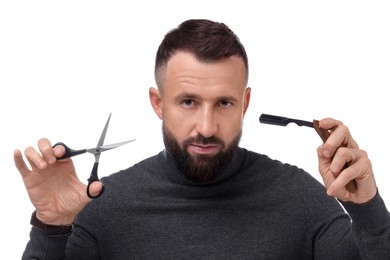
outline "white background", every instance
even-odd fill
[[[155,52],[165,33],[184,20],[191,18],[206,18],[223,22],[236,32],[247,49],[250,65],[249,85],[252,89],[251,104],[245,120],[241,146],[302,167],[318,179],[316,148],[322,142],[313,129],[292,125],[282,127],[260,124],[258,119],[261,112],[309,120],[331,116],[341,120],[348,125],[362,149],[368,151],[374,168],[379,189],[387,204],[390,200],[388,161],[389,131],[390,41],[390,4],[386,1],[213,1],[208,0],[185,1],[0,1],[0,108],[1,118],[0,143],[1,257],[6,254],[8,259],[19,259],[27,242],[30,228],[29,219],[33,210],[21,179],[13,164],[13,149],[24,149],[30,145],[36,146],[38,138],[47,137],[53,142],[62,141],[74,149],[95,147],[108,115],[112,116],[105,143],[116,142],[136,138],[135,142],[101,155],[99,175],[104,176],[132,165],[138,161],[156,153],[163,148],[161,137],[161,123],[152,110],[148,98],[148,88],[154,85],[153,69]],[[93,164],[93,156],[85,154],[74,158],[80,179],[86,182]]]

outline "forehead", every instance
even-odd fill
[[[239,56],[232,56],[219,61],[207,62],[199,61],[193,54],[186,52],[178,52],[168,61],[164,73],[165,74],[164,87],[167,91],[183,91],[194,90],[216,91],[216,90],[228,92],[234,90],[239,91],[245,89],[247,76],[244,61]]]

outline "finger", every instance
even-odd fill
[[[329,158],[333,157],[336,152],[339,148],[340,147],[346,147],[355,149],[359,149],[359,147],[352,137],[348,128],[344,125],[340,125],[336,127],[338,128],[333,129],[331,134],[327,140],[324,144],[324,150],[323,152],[325,156]]]
[[[334,158],[330,167],[330,170],[336,179],[335,180],[332,189],[341,189],[342,187],[351,188],[347,191],[353,192],[357,189],[355,180],[362,180],[368,178],[372,175],[372,169],[371,162],[368,158],[366,151],[347,148],[340,148],[337,152]],[[353,181],[353,183],[350,182]],[[353,188],[353,190],[350,189]]]
[[[357,173],[360,168],[356,168],[357,163],[360,157],[360,151],[358,150],[348,148],[340,147],[337,151],[331,162],[329,167],[329,171],[334,177],[336,184],[339,181],[347,181],[348,186],[347,187],[348,191],[353,192],[356,188],[354,183],[349,184],[350,181],[358,177]],[[347,180],[343,180],[346,176]]]
[[[334,155],[329,168],[331,172],[335,174],[335,177],[337,177],[339,173],[347,167],[347,164],[350,164],[358,160],[358,157],[357,150],[353,150],[349,148],[341,147],[339,147]]]
[[[65,146],[59,145],[55,145],[55,147],[53,149],[54,154],[56,158],[61,158],[63,155],[64,157],[64,155],[66,151],[64,147]]]
[[[89,187],[89,192],[91,196],[95,197],[99,195],[103,188],[103,183],[99,181],[96,181],[92,183],[91,184]]]
[[[317,150],[318,157],[319,163],[319,170],[322,177],[324,181],[325,186],[328,187],[339,175],[346,167],[347,163],[351,163],[352,161],[357,160],[353,152],[348,148],[340,147],[337,151],[334,157],[328,159],[324,154],[324,149],[322,144]]]
[[[354,165],[355,169],[357,164],[361,167],[357,168],[357,173],[362,172],[369,172],[369,169],[371,169],[371,163],[366,152],[363,150],[356,149],[343,147],[340,147],[336,152],[335,156],[333,157],[332,162],[330,166],[330,170],[335,173],[338,173],[346,169],[347,167],[350,168]],[[356,175],[356,179],[360,175]]]
[[[328,189],[330,185],[334,182],[336,178],[335,179],[334,175],[329,171],[325,173],[320,176],[322,177],[325,188]]]
[[[27,147],[25,150],[24,154],[29,163],[33,169],[36,168],[40,169],[40,170],[44,169],[47,165],[46,161],[42,158],[40,154],[32,147]]]
[[[15,150],[14,153],[14,162],[17,169],[23,178],[27,177],[31,171],[30,170],[23,159],[22,152],[21,154],[20,150]]]
[[[321,175],[325,173],[329,168],[332,161],[332,158],[330,158],[324,155],[324,144],[321,144],[317,149],[318,162],[319,170],[321,174]]]
[[[335,177],[331,171],[329,169],[332,162],[332,158],[328,158],[323,155],[323,145],[322,145],[317,148],[318,161],[318,165],[320,174],[323,180],[324,185],[327,189],[335,179]]]
[[[350,191],[348,190],[347,189],[348,185],[350,185],[351,181],[352,181],[359,177],[360,173],[360,169],[358,165],[356,164],[353,165],[346,168],[339,174],[337,176],[335,179],[328,188],[327,190],[327,194],[331,196],[340,197],[341,199],[341,194],[345,194],[345,193]]]
[[[334,155],[338,148],[343,146],[347,146],[348,140],[350,136],[350,134],[348,128],[344,125],[340,125],[332,130],[331,129],[331,134],[324,144],[324,155],[329,158],[334,156]]]
[[[38,146],[43,158],[50,164],[54,163],[57,159],[54,154],[52,146],[49,140],[45,138],[43,138],[38,141]]]
[[[319,121],[319,127],[323,129],[325,129],[331,132],[332,133],[327,139],[322,147],[322,155],[326,158],[330,158],[332,157],[339,146],[340,142],[336,142],[338,140],[335,135],[337,134],[333,133],[335,129],[339,126],[343,125],[341,121],[333,119],[334,118],[326,118]]]
[[[334,118],[325,118],[319,121],[319,126],[324,129],[331,130],[337,127],[338,126],[343,125],[343,123],[341,121],[333,119]]]

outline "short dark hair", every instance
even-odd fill
[[[162,84],[161,74],[170,58],[178,51],[184,51],[193,54],[199,61],[206,62],[215,62],[235,55],[239,57],[244,61],[247,77],[248,79],[248,58],[244,47],[237,36],[229,27],[222,23],[212,21],[204,19],[191,19],[183,22],[176,28],[170,31],[166,34],[157,51],[155,62],[155,78],[158,88]]]

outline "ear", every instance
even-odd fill
[[[163,114],[162,111],[162,102],[160,92],[159,90],[151,87],[149,90],[149,94],[150,102],[153,108],[153,109],[159,118],[162,119]]]
[[[244,116],[246,112],[247,110],[249,105],[251,93],[251,88],[249,87],[247,87],[245,91],[244,101],[243,114]]]

